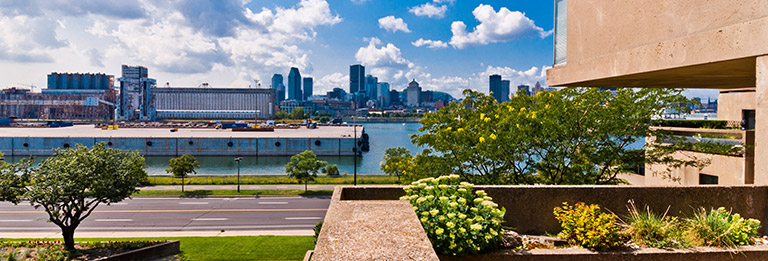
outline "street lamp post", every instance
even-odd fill
[[[358,144],[356,132],[356,112],[354,116],[353,114],[353,119],[354,145],[353,151],[354,155],[354,181],[353,185],[357,186],[357,160],[358,148]]]
[[[240,163],[242,159],[242,157],[237,157],[234,159],[237,163],[237,192],[240,193]]]

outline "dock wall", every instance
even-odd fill
[[[78,143],[89,147],[100,142],[107,143],[108,147],[123,150],[134,150],[145,156],[176,156],[187,154],[198,156],[291,156],[310,149],[319,156],[352,156],[355,143],[353,138],[260,138],[226,137],[218,138],[180,137],[176,138],[128,137],[100,137],[96,138],[76,137],[0,137],[0,151],[7,156],[48,156],[53,154],[52,148],[60,148],[73,147]]]

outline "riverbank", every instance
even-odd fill
[[[346,123],[351,124],[354,122],[358,124],[363,123],[417,123],[422,119],[420,118],[359,118],[355,119],[349,118],[344,118],[343,121],[348,122]]]
[[[285,175],[240,175],[239,185],[279,185],[298,184],[296,180]],[[231,185],[238,184],[238,175],[190,175],[184,179],[184,185]],[[340,185],[353,184],[355,179],[353,175],[340,175],[336,176],[320,175],[314,181],[307,184],[312,185]],[[396,184],[397,178],[392,176],[384,175],[367,175],[357,174],[357,184]],[[169,175],[151,175],[148,179],[149,185],[155,186],[164,185],[181,185],[182,179],[173,177]]]

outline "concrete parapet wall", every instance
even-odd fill
[[[78,143],[89,147],[100,142],[108,143],[108,147],[124,150],[134,150],[145,156],[176,156],[186,154],[202,156],[289,156],[301,153],[306,150],[311,150],[320,156],[353,156],[354,138],[254,138],[232,137],[213,138],[187,137],[172,138],[162,137],[98,137],[94,138],[76,137],[0,137],[0,151],[7,156],[48,156],[53,154],[52,148],[74,147]]]
[[[755,218],[768,225],[768,186],[703,186],[669,187],[611,186],[476,186],[476,189],[485,190],[494,201],[506,209],[505,226],[513,227],[521,233],[537,234],[559,232],[560,227],[553,214],[553,209],[565,202],[572,204],[578,202],[600,205],[603,210],[609,210],[620,216],[626,215],[626,204],[631,198],[639,208],[647,205],[655,212],[663,213],[669,207],[669,215],[685,217],[690,217],[696,207],[725,207],[747,218]],[[394,200],[405,194],[401,187],[343,187],[338,196],[342,200]],[[766,234],[768,229],[763,225],[761,233]]]

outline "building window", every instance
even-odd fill
[[[701,174],[700,172],[699,177],[699,185],[715,185],[719,184],[719,177],[717,176],[705,174]]]
[[[755,110],[742,110],[742,129],[749,130],[754,130],[755,128]]]
[[[554,40],[554,64],[557,65],[566,63],[567,31],[567,0],[555,0],[555,17]]]

